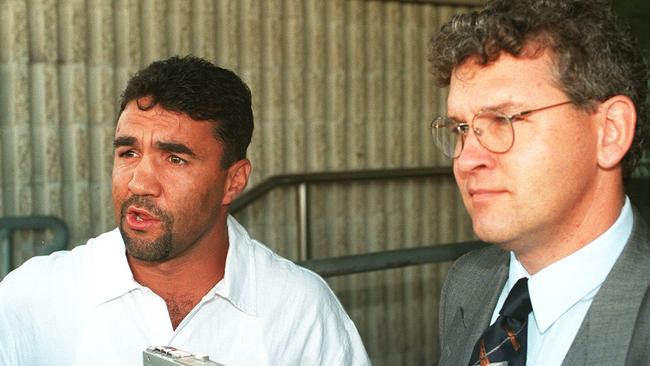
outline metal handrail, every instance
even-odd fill
[[[54,235],[53,241],[42,250],[43,254],[48,254],[55,251],[66,249],[69,238],[69,231],[67,226],[64,221],[55,216],[47,215],[41,216],[7,217],[0,218],[0,243],[5,243],[2,252],[2,265],[0,268],[0,279],[4,277],[13,267],[13,246],[12,235],[14,231],[28,229],[51,230]]]
[[[480,242],[473,242],[466,242],[401,249],[362,254],[321,259],[298,262],[298,264],[315,272],[324,277],[330,277],[381,270],[398,268],[415,265],[452,261],[470,251],[484,247],[488,244]]]
[[[297,198],[298,224],[297,229],[298,233],[298,259],[303,262],[309,259],[310,228],[308,219],[309,215],[309,195],[308,184],[344,182],[353,182],[375,180],[386,180],[441,177],[452,177],[452,171],[450,167],[427,167],[419,168],[385,169],[310,173],[281,175],[270,177],[251,189],[245,192],[232,203],[229,209],[230,213],[236,213],[274,188],[282,186],[298,186]]]
[[[270,177],[238,197],[231,205],[230,212],[235,213],[273,189],[280,186],[284,186],[297,185],[311,183],[322,183],[362,181],[373,180],[405,179],[435,177],[452,177],[452,171],[450,167],[425,167],[421,168],[384,169],[368,170],[324,172],[278,175]]]

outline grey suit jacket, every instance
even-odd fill
[[[650,365],[647,354],[650,350],[650,301],[648,291],[650,280],[650,230],[638,213],[634,210],[634,224],[632,233],[624,249],[593,301],[565,358],[563,365],[571,366],[576,365],[625,365],[627,360],[629,365]],[[441,294],[439,321],[441,348],[440,366],[464,366],[468,364],[474,345],[482,333],[489,325],[490,319],[508,275],[509,253],[491,246],[470,253],[460,258],[450,269]]]

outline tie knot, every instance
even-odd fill
[[[527,283],[528,279],[526,278],[520,278],[511,290],[506,299],[502,308],[499,313],[501,316],[513,318],[523,321],[528,315],[532,309]]]

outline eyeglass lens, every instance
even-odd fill
[[[476,115],[473,121],[473,126],[475,134],[480,143],[487,149],[496,153],[502,153],[507,151],[512,147],[514,134],[512,124],[509,118],[505,115],[497,112],[485,111]]]
[[[476,137],[483,147],[495,153],[500,153],[508,151],[511,147],[514,141],[514,133],[512,124],[507,116],[501,113],[490,111],[485,111],[476,115],[472,122],[472,127]],[[464,140],[469,132],[469,126],[460,124],[448,118],[440,118],[433,122],[432,133],[435,143],[442,150],[443,154],[451,158],[455,158],[459,156],[463,148]]]
[[[435,121],[431,130],[434,141],[437,146],[442,152],[446,156],[450,158],[455,158],[461,153],[463,142],[463,126],[447,118],[440,118]]]

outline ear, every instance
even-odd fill
[[[246,187],[252,168],[250,161],[246,159],[243,159],[236,162],[229,167],[227,171],[227,176],[224,189],[224,194],[222,200],[222,205],[226,206],[232,203]]]
[[[636,109],[632,100],[625,96],[617,95],[600,104],[600,108],[604,116],[604,122],[599,131],[598,150],[598,165],[604,169],[610,169],[619,165],[621,161],[631,146],[634,137],[636,122]]]

